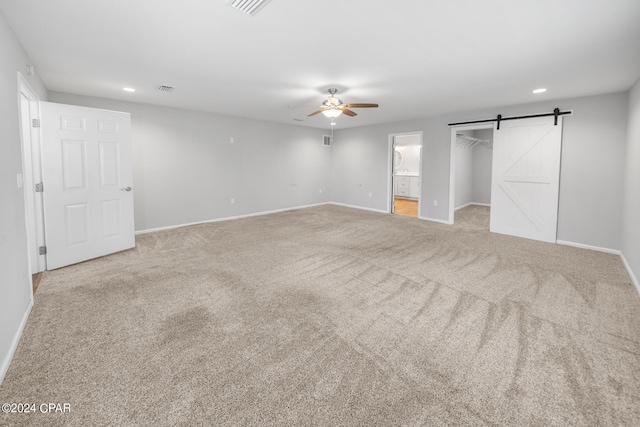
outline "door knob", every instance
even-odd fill
[[[121,191],[126,191],[128,192],[132,190],[133,189],[129,186],[130,187],[121,188]]]

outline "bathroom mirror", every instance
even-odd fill
[[[394,168],[397,169],[401,167],[403,163],[403,156],[401,152],[397,149],[395,149],[394,152]]]

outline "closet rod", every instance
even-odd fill
[[[553,112],[549,113],[536,114],[532,115],[519,116],[509,117],[503,117],[499,114],[495,119],[488,119],[472,121],[463,122],[449,123],[448,126],[472,124],[480,123],[497,122],[497,129],[499,130],[501,121],[511,120],[533,118],[540,117],[555,116],[554,125],[557,125],[557,120],[558,116],[564,115],[568,115],[572,114],[572,111],[560,111],[559,108],[555,108]]]

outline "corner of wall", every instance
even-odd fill
[[[640,298],[640,283],[637,278],[634,272],[628,262],[623,253],[620,254],[620,255],[623,262],[625,268],[638,295]]]
[[[33,300],[30,300],[28,305],[25,311],[21,322],[13,337],[13,339],[10,347],[8,353],[5,354],[3,358],[0,362],[0,385],[1,385],[5,377],[18,346],[19,342],[33,306]]]
[[[3,118],[0,122],[0,138],[3,142],[0,146],[0,197],[3,207],[0,211],[0,268],[3,277],[0,290],[0,379],[4,378],[29,315],[32,299],[28,252],[24,210],[24,189],[16,185],[16,177],[23,172],[22,149],[19,112],[19,74],[23,75],[31,88],[42,98],[46,97],[46,89],[39,78],[36,70],[29,67],[32,62],[2,14],[0,12],[0,50],[2,57],[0,64],[0,114]]]
[[[629,275],[640,297],[640,286],[637,278],[640,274],[640,224],[637,219],[640,218],[640,199],[638,195],[640,191],[640,77],[629,91],[628,104],[628,120],[624,177],[624,199],[622,221],[622,259]]]

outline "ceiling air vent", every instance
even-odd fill
[[[239,10],[249,15],[253,16],[267,4],[272,0],[226,0],[226,3]]]
[[[164,92],[171,92],[175,89],[173,86],[165,85],[159,85],[155,88],[159,91]]]

